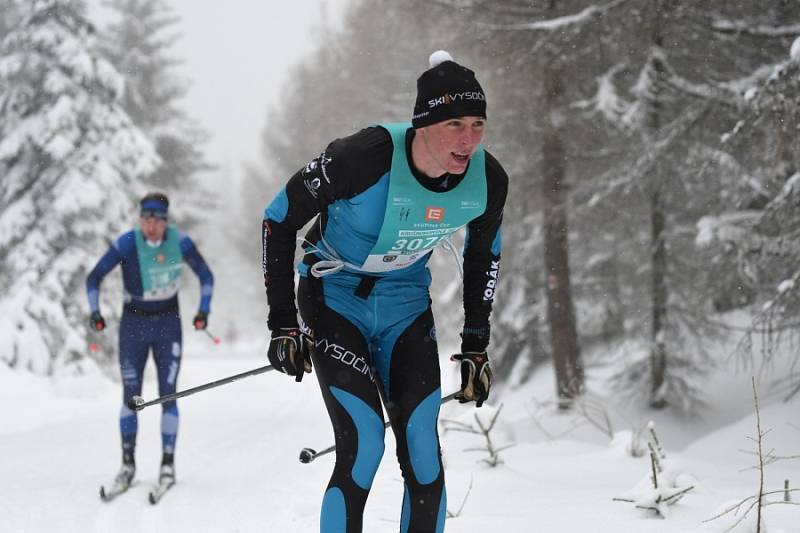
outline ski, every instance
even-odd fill
[[[159,484],[155,486],[153,490],[149,492],[148,499],[151,505],[156,505],[169,489],[175,485],[174,479],[169,481],[159,482]]]
[[[109,502],[121,494],[127,491],[134,483],[127,484],[123,483],[119,483],[116,481],[107,489],[101,485],[99,491],[100,498],[104,502]]]
[[[133,479],[135,474],[135,466],[131,458],[124,458],[123,463],[119,472],[107,491],[105,486],[100,486],[99,494],[102,501],[109,502],[119,495],[127,491],[134,483]]]

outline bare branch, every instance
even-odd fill
[[[580,412],[587,421],[593,426],[602,432],[611,439],[614,435],[613,426],[609,414],[603,405],[599,403],[595,404],[590,401],[586,396],[582,396],[577,405]],[[597,416],[589,410],[594,408]]]
[[[630,0],[615,0],[603,6],[592,5],[573,15],[568,15],[551,19],[526,23],[508,24],[484,24],[483,26],[490,29],[515,31],[519,30],[540,31],[560,31],[566,28],[584,24],[596,18],[601,17],[607,12],[629,1]]]
[[[490,433],[493,429],[498,419],[503,406],[501,403],[487,425],[479,418],[477,411],[474,416],[477,427],[472,425],[457,421],[447,420],[442,421],[446,430],[482,435],[486,442],[485,447],[474,447],[465,449],[464,451],[481,451],[489,453],[489,458],[481,460],[493,467],[498,465],[501,461],[499,455],[501,451],[515,445],[512,443],[499,447],[495,446],[492,441]],[[448,427],[451,425],[456,427]]]
[[[784,403],[788,403],[799,391],[800,393],[800,383],[799,383],[796,388],[793,389],[790,393],[790,394],[785,397],[783,401]]]
[[[648,429],[652,439],[654,445],[660,459],[666,459],[666,455],[661,444],[659,439],[655,431],[655,425],[651,420],[648,425]]]
[[[747,497],[721,511],[717,514],[707,519],[703,520],[703,522],[709,522],[719,518],[727,514],[738,510],[739,509],[750,500],[755,500],[748,506],[748,510],[745,514],[757,503],[758,494]],[[764,492],[762,496],[767,496],[777,494],[783,494],[786,492],[784,488],[779,490],[769,491]],[[800,492],[800,488],[796,488],[794,489],[789,489],[788,492]],[[768,502],[768,504],[788,503],[787,502],[776,502]],[[796,504],[800,502],[788,502]]]
[[[655,489],[658,489],[658,485],[657,472],[660,469],[657,467],[657,463],[656,454],[651,450],[650,456],[651,460],[652,478],[653,485]]]
[[[759,490],[757,502],[758,503],[756,533],[760,533],[760,528],[762,517],[762,510],[764,495],[764,460],[762,452],[762,438],[764,434],[761,429],[760,412],[758,402],[758,398],[754,376],[751,379],[755,406],[757,427],[758,437],[757,446],[759,462]]]
[[[718,20],[712,22],[711,27],[714,30],[721,33],[731,33],[770,37],[793,37],[800,33],[800,24],[796,24],[780,26],[755,25],[751,22],[747,21],[734,21]]]
[[[470,483],[467,490],[465,495],[457,511],[454,513],[448,510],[447,511],[447,518],[454,518],[459,516],[463,510],[465,504],[471,492],[473,485],[473,478],[471,475],[470,479]]]
[[[674,503],[678,501],[681,497],[690,491],[694,489],[694,486],[689,486],[689,487],[682,489],[663,499],[662,501],[666,503]]]

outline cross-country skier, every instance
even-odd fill
[[[119,360],[123,385],[122,404],[119,420],[122,446],[122,465],[115,482],[115,491],[126,490],[135,475],[135,451],[138,423],[136,412],[128,408],[127,403],[132,396],[141,394],[144,368],[151,348],[156,366],[160,396],[175,393],[182,352],[182,333],[177,295],[185,261],[199,278],[201,289],[199,308],[193,320],[194,327],[199,330],[207,328],[213,286],[213,275],[191,238],[168,222],[168,197],[161,193],[149,193],[140,200],[139,226],[123,234],[114,242],[89,274],[86,283],[91,316],[91,328],[100,332],[107,326],[98,305],[101,281],[112,269],[121,263],[125,297],[119,332]],[[159,484],[172,484],[175,478],[174,456],[179,417],[176,401],[162,403],[161,433],[163,454],[159,475]]]
[[[321,532],[361,532],[364,505],[384,451],[383,401],[397,444],[397,454],[405,485],[400,532],[443,532],[446,510],[445,482],[436,427],[441,397],[439,360],[429,290],[431,275],[426,265],[431,251],[464,225],[467,229],[463,268],[465,322],[460,353],[452,357],[461,364],[462,386],[457,398],[462,402],[476,401],[478,407],[487,399],[492,379],[487,354],[490,329],[489,319],[499,273],[501,220],[508,187],[508,176],[496,159],[480,144],[487,123],[485,94],[472,71],[453,61],[448,53],[440,51],[430,57],[431,68],[420,75],[412,123],[376,125],[330,143],[322,154],[293,175],[265,210],[262,233],[264,274],[269,306],[270,363],[298,381],[314,366],[335,434],[336,463],[321,505]],[[303,244],[305,259],[297,266],[300,277],[296,306],[293,264],[297,231],[316,216]]]

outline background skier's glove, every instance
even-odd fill
[[[198,311],[193,319],[193,323],[195,330],[206,330],[208,323],[208,314],[203,311]]]
[[[106,328],[106,324],[104,319],[99,311],[93,311],[90,316],[90,321],[92,330],[97,331],[102,331]]]
[[[309,374],[312,369],[310,354],[312,341],[309,336],[303,333],[297,328],[281,328],[272,332],[272,336],[268,350],[268,357],[271,364],[279,371],[295,377],[296,382],[302,381],[304,372]]]
[[[487,354],[484,350],[483,352],[467,352],[451,355],[451,361],[460,361],[461,381],[461,387],[460,391],[456,393],[455,398],[461,403],[472,401],[476,401],[476,407],[481,407],[483,403],[488,397],[492,380],[492,374]]]

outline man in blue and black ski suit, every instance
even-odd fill
[[[119,421],[122,445],[122,467],[117,479],[124,488],[130,484],[135,472],[134,456],[138,426],[137,413],[126,406],[132,396],[141,394],[144,368],[151,348],[156,366],[160,396],[175,393],[182,352],[182,333],[177,295],[185,261],[199,278],[201,289],[199,309],[193,320],[195,329],[206,329],[213,288],[213,275],[189,236],[167,223],[169,200],[163,193],[150,193],[140,200],[140,226],[125,233],[114,242],[89,274],[86,283],[91,316],[91,327],[98,332],[104,330],[106,325],[100,312],[99,293],[102,280],[112,269],[121,263],[124,289],[124,304],[119,333],[119,360],[123,385],[122,404]],[[176,401],[162,403],[161,433],[163,453],[159,481],[174,481],[174,454],[179,417]]]
[[[320,156],[298,171],[265,210],[262,232],[264,273],[269,307],[268,325],[272,335],[268,355],[272,364],[298,381],[314,366],[335,434],[336,463],[322,502],[320,532],[361,533],[364,506],[384,450],[383,401],[397,444],[397,453],[405,487],[400,526],[401,533],[443,532],[446,510],[446,496],[437,425],[441,397],[439,360],[429,292],[431,276],[426,264],[433,249],[459,228],[467,227],[463,264],[465,322],[460,353],[452,357],[461,363],[462,387],[456,399],[481,403],[488,398],[491,376],[486,350],[489,340],[489,318],[499,273],[501,221],[509,180],[500,163],[480,145],[486,121],[485,95],[473,72],[440,51],[431,55],[431,67],[418,78],[418,94],[412,123],[376,125],[332,142]],[[316,216],[304,243],[305,258],[298,266],[300,280],[295,300],[293,261],[297,231]]]

